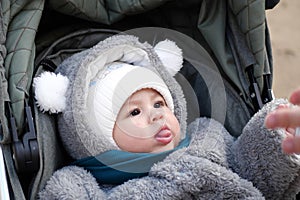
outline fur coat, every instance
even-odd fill
[[[170,154],[163,160],[154,164],[151,168],[147,176],[130,180],[120,185],[100,185],[88,170],[75,166],[66,166],[56,171],[39,194],[40,199],[161,199],[294,199],[300,188],[300,158],[296,155],[287,155],[282,152],[281,147],[282,140],[285,136],[285,132],[281,130],[267,130],[264,125],[264,119],[267,113],[275,109],[280,104],[287,102],[283,100],[278,99],[265,105],[259,112],[254,115],[244,128],[241,136],[236,139],[230,135],[220,122],[207,118],[198,118],[186,128],[186,119],[187,115],[185,101],[182,91],[173,77],[167,72],[151,45],[145,43],[141,43],[134,37],[121,35],[106,39],[91,49],[79,53],[65,60],[59,67],[56,72],[68,77],[70,82],[66,92],[66,106],[58,118],[59,132],[64,146],[69,154],[75,159],[80,159],[89,156],[94,156],[104,151],[114,149],[109,143],[90,130],[85,114],[86,100],[87,86],[92,77],[108,63],[120,61],[146,66],[151,65],[153,70],[162,77],[170,89],[174,103],[174,113],[181,124],[181,132],[183,136],[187,135],[191,138],[189,146],[180,149]],[[132,52],[138,53],[133,56]]]

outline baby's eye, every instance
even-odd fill
[[[140,110],[136,108],[137,109],[132,110],[130,113],[131,116],[135,116],[139,114],[140,114]]]
[[[159,101],[154,104],[154,108],[159,108],[165,105],[166,104],[162,101]]]

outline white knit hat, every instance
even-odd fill
[[[114,63],[113,65],[107,66],[105,70],[98,74],[90,83],[87,106],[87,117],[89,118],[90,126],[94,129],[97,134],[100,134],[110,140],[112,144],[116,145],[113,139],[112,134],[114,126],[118,113],[125,102],[132,94],[141,89],[146,88],[150,88],[155,90],[161,94],[166,102],[167,106],[173,111],[174,109],[173,100],[170,92],[167,86],[161,78],[155,73],[149,69],[124,63]]]

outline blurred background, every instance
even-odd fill
[[[281,0],[277,6],[271,10],[267,10],[267,16],[268,24],[270,31],[272,46],[274,64],[273,83],[273,90],[276,98],[282,97],[287,98],[292,91],[300,86],[300,0]]]

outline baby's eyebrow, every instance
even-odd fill
[[[141,103],[143,101],[141,100],[135,99],[133,100],[129,99],[128,104],[129,105],[136,105]]]
[[[134,98],[130,97],[128,100],[128,105],[137,105],[142,103],[143,101],[143,99],[138,98]],[[146,95],[150,95],[150,99],[153,100],[158,99],[156,98],[161,98],[165,103],[165,100],[161,94],[157,92],[158,93],[149,93]]]

